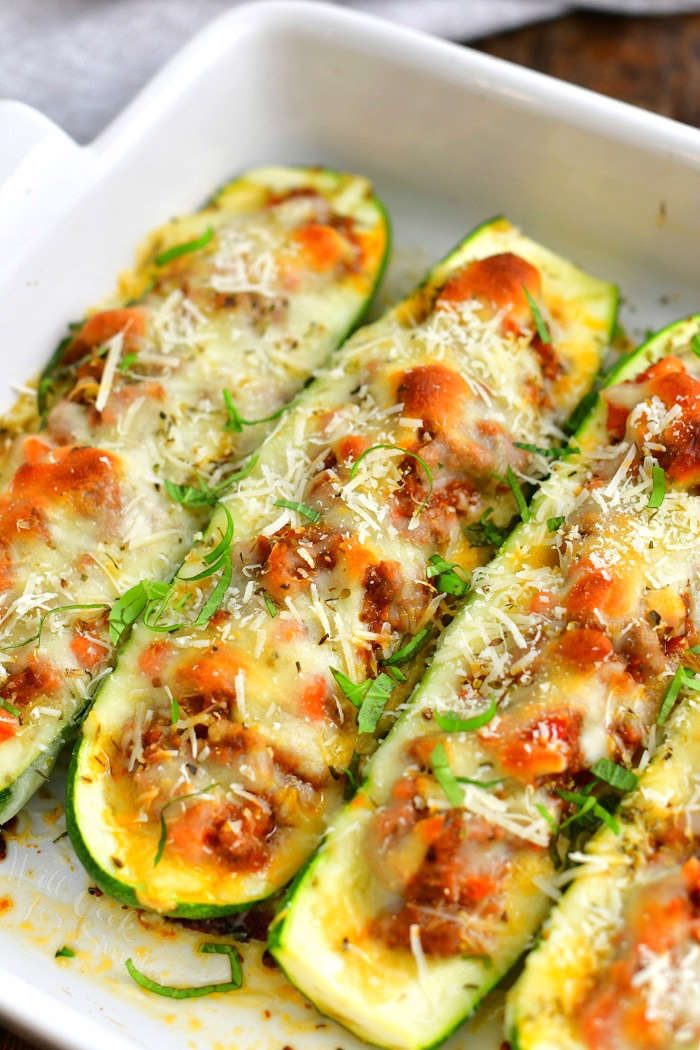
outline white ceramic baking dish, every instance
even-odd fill
[[[625,300],[624,317],[633,336],[700,306],[700,132],[473,52],[367,17],[313,3],[260,3],[234,9],[201,32],[90,146],[80,147],[42,115],[16,102],[0,102],[0,286],[3,374],[0,409],[12,401],[12,389],[44,361],[67,322],[109,291],[143,233],[175,213],[193,208],[233,173],[257,163],[315,161],[372,176],[394,219],[397,251],[385,295],[407,288],[432,259],[442,254],[476,222],[502,212],[537,238],[601,276],[619,281]],[[178,930],[93,896],[63,837],[58,775],[22,816],[0,871],[0,1014],[7,1024],[43,1044],[74,1050],[156,1050],[278,1050],[283,1046],[313,1050],[359,1050],[359,1042],[314,1012],[277,972],[262,965],[260,944],[247,953],[245,990],[225,996],[177,1003],[147,995],[132,984],[122,964],[127,956],[160,980],[191,984],[223,973],[224,959],[196,956],[200,934]],[[501,1040],[496,1000],[469,1031],[470,1050],[495,1050]],[[77,950],[76,958],[56,961],[53,952],[65,943]],[[465,1029],[450,1044],[465,1044]]]

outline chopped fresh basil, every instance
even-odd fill
[[[532,296],[524,283],[522,286],[540,339],[543,343],[547,344],[551,343],[551,337],[549,331],[540,311]]]
[[[171,702],[171,725],[176,725],[180,718],[180,706],[178,700],[174,697],[172,697]]]
[[[331,668],[331,673],[345,696],[358,710],[358,729],[359,733],[374,732],[383,712],[390,694],[395,684],[388,674],[382,672],[375,679],[368,679],[359,684],[353,683],[350,679],[337,669]]]
[[[173,500],[186,506],[212,506],[236,483],[242,480],[252,472],[258,460],[258,455],[252,456],[247,465],[224,480],[213,488],[203,484],[199,486],[192,486],[177,484],[169,480],[165,480],[166,491]]]
[[[10,651],[36,642],[40,646],[44,625],[48,617],[60,612],[82,609],[105,609],[109,606],[105,603],[98,603],[82,604],[81,603],[58,606],[48,610],[41,616],[38,628],[35,634],[18,642],[8,646],[0,647],[0,652]]]
[[[177,987],[169,986],[153,981],[136,968],[131,959],[127,959],[125,964],[130,976],[139,986],[152,993],[168,998],[181,1000],[200,997],[215,993],[219,993],[237,990],[241,987],[243,978],[240,957],[234,945],[209,942],[200,945],[199,950],[203,953],[212,953],[226,955],[229,961],[231,973],[230,981],[190,987]]]
[[[549,459],[559,459],[566,458],[572,455],[580,454],[580,450],[578,447],[571,445],[548,447],[546,448],[523,442],[514,442],[515,447],[522,449]]]
[[[369,687],[369,680],[356,684],[339,670],[331,667],[330,671],[345,697],[354,706],[359,708],[366,692]]]
[[[277,617],[278,613],[278,609],[275,603],[269,594],[265,591],[263,591],[263,598],[268,612],[271,618]]]
[[[224,429],[239,433],[242,431],[244,426],[253,426],[262,423],[273,421],[281,417],[288,406],[283,406],[273,413],[267,416],[252,420],[248,420],[243,418],[237,408],[228,389],[224,389],[222,393],[227,413],[227,420],[224,425]]]
[[[547,822],[555,836],[559,834],[559,826],[554,818],[547,808],[542,803],[535,803],[536,808],[540,814]]]
[[[452,712],[442,713],[435,711],[433,716],[439,727],[446,732],[467,732],[474,731],[488,724],[496,714],[498,707],[497,699],[493,698],[489,708],[483,712],[470,718],[465,719]]]
[[[196,797],[200,797],[218,786],[218,782],[213,782],[204,788],[175,798],[164,804],[160,811],[159,817],[160,825],[160,834],[156,853],[154,858],[153,867],[157,866],[161,861],[165,848],[167,840],[167,825],[165,819],[165,813],[173,806],[186,800]]]
[[[370,681],[369,687],[364,695],[358,716],[358,730],[361,734],[374,732],[386,706],[389,697],[395,683],[386,673],[380,673],[376,678]]]
[[[75,951],[68,946],[65,945],[58,949],[55,953],[54,958],[75,958]]]
[[[397,667],[411,660],[423,647],[427,642],[433,630],[432,624],[420,631],[390,657],[381,662],[386,666]]]
[[[365,450],[354,462],[350,472],[350,481],[354,478],[359,465],[366,456],[375,451],[383,449],[403,452],[407,456],[417,461],[421,466],[425,472],[428,480],[428,494],[419,506],[415,516],[419,516],[428,502],[432,493],[433,487],[433,476],[431,470],[425,460],[418,454],[409,450],[402,446],[388,443],[379,443]]]
[[[234,533],[234,520],[227,506],[221,504],[226,518],[226,527],[223,533],[220,541],[210,552],[205,555],[203,559],[206,564],[210,566],[219,562],[228,552],[232,542]]]
[[[615,834],[619,834],[619,825],[610,812],[591,795],[559,789],[556,793],[563,799],[579,807],[570,818],[561,825],[560,831],[573,823],[579,822],[590,813],[593,817],[605,823]]]
[[[700,333],[695,333],[691,341],[691,350],[696,356],[700,357]]]
[[[638,782],[638,778],[635,774],[609,759],[605,758],[601,758],[592,766],[591,771],[594,776],[613,787],[622,791],[629,791],[635,788]]]
[[[134,364],[138,359],[138,354],[134,353],[127,353],[121,360],[118,365],[118,369],[120,373],[124,373],[128,371],[132,364]]]
[[[8,701],[0,697],[0,707],[6,711],[14,717],[18,719],[21,717],[21,713],[19,709],[13,705]]]
[[[565,516],[555,516],[547,519],[547,528],[550,533],[557,531],[565,521]]]
[[[210,243],[214,235],[213,227],[209,226],[201,236],[192,240],[175,245],[168,249],[156,255],[154,259],[155,265],[161,267],[182,256],[201,249]]]
[[[313,523],[318,522],[321,517],[321,513],[304,504],[296,501],[281,499],[274,501],[274,506],[295,511],[309,520]]]
[[[462,570],[458,564],[448,562],[438,554],[430,555],[428,560],[427,577],[434,580],[434,584],[437,590],[443,593],[459,597],[466,595],[470,587],[469,579],[460,574]]]
[[[652,467],[652,491],[647,506],[651,509],[658,509],[663,502],[666,492],[666,476],[664,470],[655,463]]]
[[[346,784],[344,792],[344,799],[347,801],[355,794],[359,786],[359,770],[360,754],[354,750],[348,766],[339,772],[346,777]]]
[[[221,568],[221,575],[216,585],[207,599],[194,622],[194,627],[205,626],[220,607],[231,582],[233,571],[233,566],[230,554],[227,552],[223,559],[213,567],[216,571]]]
[[[439,742],[433,749],[430,755],[430,760],[433,773],[448,800],[453,807],[463,806],[464,793],[452,770],[443,743]]]
[[[118,645],[128,628],[132,626],[140,616],[144,613],[144,620],[153,618],[157,611],[166,602],[172,591],[172,584],[156,581],[142,581],[126,591],[117,601],[111,609],[108,620],[110,637],[113,645]]]
[[[530,521],[530,512],[525,497],[514,473],[509,465],[504,480],[510,488],[513,494],[521,518],[524,523]]]
[[[478,521],[465,526],[463,531],[466,537],[473,546],[489,546],[500,547],[509,531],[509,527],[499,527],[489,518],[493,513],[493,506],[483,512]]]
[[[500,784],[504,783],[506,778],[498,778],[487,781],[482,781],[472,778],[464,776],[457,776],[456,779],[459,783],[463,783],[481,788],[487,790]]]
[[[700,691],[700,680],[695,679],[695,671],[679,665],[665,693],[658,713],[656,722],[657,726],[663,726],[667,720],[675,704],[681,689],[688,688],[694,691]]]

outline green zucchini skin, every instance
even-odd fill
[[[372,234],[376,236],[377,256],[366,255],[357,285],[332,277],[346,299],[340,303],[335,287],[330,289],[335,310],[320,340],[315,335],[298,361],[291,392],[283,384],[290,384],[286,375],[278,387],[284,398],[294,395],[309,375],[341,343],[369,309],[387,266],[391,242],[390,220],[385,209],[365,179],[323,169],[295,166],[262,169],[237,178],[218,191],[205,216],[201,213],[183,216],[150,234],[139,263],[129,277],[126,287],[138,293],[126,302],[124,287],[108,307],[118,310],[127,305],[147,301],[156,279],[171,282],[179,278],[154,261],[154,252],[164,243],[183,242],[191,225],[209,219],[211,224],[244,218],[246,214],[263,215],[258,199],[265,194],[300,186],[332,197],[348,192],[354,193],[350,210],[353,215],[370,215]],[[19,811],[48,776],[64,743],[75,736],[92,698],[71,696],[71,706],[56,722],[56,732],[37,750],[30,742],[8,769],[1,770],[0,821],[7,821]],[[220,429],[226,413],[214,407],[218,417],[207,435],[197,442],[196,478],[215,467],[223,450],[233,461],[253,451],[271,426],[253,428],[228,439]],[[73,365],[62,366],[64,351],[82,324],[70,325],[71,333],[56,348],[41,376],[37,394],[42,426],[37,435],[53,437],[46,415],[63,393],[63,388],[76,379]],[[189,541],[205,520],[208,512],[176,505],[162,488],[159,499],[152,494],[157,487],[143,481],[148,497],[157,503],[161,518],[175,517],[177,535]],[[207,381],[220,376],[213,392],[218,396],[220,388],[246,377],[246,369],[226,362],[227,352],[232,361],[235,344],[227,339],[218,359],[201,356],[208,365]],[[132,557],[120,583],[124,590],[140,577],[151,578],[165,572],[156,557],[137,565]],[[105,440],[103,431],[89,430],[78,443],[85,446],[115,439],[111,432]],[[123,467],[123,474],[139,484],[141,472],[133,468],[140,463],[132,457]],[[103,595],[92,594],[84,584],[77,601],[94,602]],[[165,575],[171,574],[178,558],[177,550],[167,555]],[[315,306],[329,309],[318,294]],[[162,524],[154,513],[155,532]],[[156,298],[151,304],[155,312],[160,301]],[[113,601],[114,589],[109,589],[109,602]],[[44,645],[49,634],[47,629],[43,637]],[[169,289],[160,296],[166,299]],[[279,390],[274,382],[271,391]]]
[[[657,884],[657,879],[698,854],[698,836],[690,832],[670,849],[668,856],[655,864],[660,843],[676,840],[679,829],[690,828],[689,811],[698,787],[694,775],[700,767],[700,712],[694,692],[682,688],[676,708],[662,734],[656,750],[634,789],[624,797],[616,813],[620,833],[602,826],[585,846],[584,856],[593,862],[589,871],[581,870],[566,888],[546,920],[536,947],[527,955],[523,971],[507,995],[505,1023],[507,1038],[514,1050],[588,1050],[577,1026],[577,1014],[593,984],[602,985],[616,937],[626,930],[626,909],[637,891]],[[595,929],[591,929],[590,916],[595,915]],[[700,332],[700,315],[695,321]]]
[[[269,948],[288,977],[322,1012],[333,1017],[363,1039],[391,1050],[426,1050],[441,1043],[472,1014],[489,991],[500,982],[525,951],[546,911],[543,894],[531,898],[533,908],[517,938],[499,954],[499,961],[489,967],[475,964],[473,971],[447,971],[435,980],[445,982],[444,995],[467,981],[479,987],[452,999],[449,1010],[436,1000],[426,1023],[419,1028],[415,1011],[404,1009],[402,1017],[376,1019],[384,1007],[382,999],[373,1011],[378,994],[369,987],[364,998],[362,992],[362,977],[340,965],[343,955],[336,943],[325,940],[323,916],[328,914],[327,905],[342,898],[346,912],[352,916],[351,930],[363,929],[369,914],[363,913],[359,889],[348,893],[347,886],[362,886],[364,897],[370,897],[371,876],[364,862],[360,837],[371,813],[395,779],[390,764],[402,738],[411,739],[409,721],[421,698],[440,693],[439,654],[455,650],[460,624],[459,614],[440,642],[434,662],[413,695],[408,706],[370,762],[366,779],[357,795],[342,812],[312,861],[291,887],[270,930]],[[604,387],[633,378],[680,344],[688,343],[700,327],[700,316],[669,325],[620,362],[605,379]],[[537,1015],[526,1006],[528,996],[535,993],[551,1009],[554,989],[535,988],[532,981],[516,986],[510,1010],[509,1038],[522,1050],[570,1050],[561,1042],[523,1042],[519,1014]],[[486,570],[492,580],[500,565],[519,549],[526,552],[537,526],[538,510],[546,504],[556,478],[552,476],[536,493],[530,505],[531,523],[518,525]],[[403,1003],[413,1002],[421,992],[409,954],[410,970],[402,984],[393,971],[387,986],[394,1002],[401,991]],[[573,439],[581,443],[602,424],[601,398],[597,398]],[[585,463],[575,469],[582,478]],[[342,921],[332,935],[340,937]],[[371,950],[371,943],[365,942],[363,951]]]
[[[376,270],[371,290],[337,341],[336,347],[341,345],[362,322],[372,307],[373,300],[386,272],[392,252],[392,227],[391,220],[384,203],[373,193],[370,202],[383,222],[385,247],[381,260]],[[86,318],[69,325],[69,333],[61,338],[38,377],[37,386],[37,410],[40,421],[44,424],[51,404],[55,377],[61,366],[66,348],[71,341],[73,331],[81,327]],[[337,184],[347,177],[345,173],[324,167],[307,168],[300,165],[286,165],[285,170],[302,178],[308,174],[334,180]],[[246,172],[241,172],[225,183],[204,202],[203,209],[215,207],[228,189],[245,176]],[[151,284],[147,282],[138,295],[129,299],[124,305],[131,306],[140,302],[150,290]]]
[[[176,888],[170,905],[153,907],[133,879],[127,880],[109,867],[110,854],[93,841],[95,806],[105,804],[94,801],[102,797],[96,790],[94,800],[88,804],[86,800],[93,788],[83,790],[81,782],[90,761],[90,743],[85,731],[73,754],[67,799],[68,825],[72,840],[81,861],[101,888],[126,904],[150,907],[170,916],[203,918],[233,913],[279,891],[279,886],[271,885],[265,894],[252,892],[238,898],[229,898],[224,904],[177,899]],[[576,282],[577,323],[587,334],[575,336],[585,345],[586,363],[575,372],[576,390],[580,390],[599,364],[599,354],[611,326],[617,303],[617,289],[568,268],[564,271],[571,283]],[[468,252],[472,242],[484,235],[489,246],[490,228],[504,222],[498,218],[483,224],[431,271],[425,281],[406,301],[411,307],[422,302],[423,288],[430,295],[431,289],[445,281],[452,267],[470,260]],[[97,725],[113,725],[106,716],[108,701],[113,707],[118,695],[116,690],[111,701],[102,691],[89,717]],[[261,457],[272,458],[276,444],[283,440],[285,423],[281,423],[263,447]],[[295,404],[298,409],[315,404],[316,385],[330,381],[322,377],[309,386]],[[578,318],[585,307],[595,319],[598,345]],[[532,251],[539,251],[546,259],[546,264],[551,266],[551,254],[528,241]],[[243,483],[236,498],[245,503],[246,485],[254,479],[254,475]],[[121,662],[111,680],[109,690],[115,690],[115,683],[119,681]],[[490,253],[483,245],[480,256],[475,249],[474,259]],[[136,640],[141,646],[146,636],[143,631]],[[120,687],[120,695],[128,695],[128,686]],[[235,518],[237,506],[233,501],[230,505]],[[565,278],[559,275],[557,286],[565,283]],[[128,645],[121,656],[125,660],[129,649]],[[105,859],[97,856],[101,849]]]

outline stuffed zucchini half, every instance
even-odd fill
[[[524,972],[509,995],[507,1017],[513,1047],[522,1050],[692,1050],[700,1045],[700,937],[700,826],[698,819],[700,792],[700,711],[693,669],[697,667],[697,656],[687,650],[681,654],[688,676],[683,686],[686,696],[653,760],[642,775],[637,789],[625,799],[619,812],[620,835],[607,828],[596,834],[569,874],[577,877],[551,915],[538,948],[529,955]]]
[[[421,287],[379,321],[357,333],[336,357],[333,368],[311,385],[263,446],[256,467],[214,515],[208,533],[177,574],[170,593],[138,628],[87,719],[73,760],[68,795],[69,830],[78,855],[100,886],[124,902],[179,916],[209,916],[245,907],[283,888],[313,851],[355,773],[357,752],[369,750],[385,709],[397,706],[416,655],[445,611],[443,597],[458,598],[467,588],[465,573],[487,559],[517,513],[527,481],[549,469],[547,452],[561,437],[561,424],[591,382],[607,339],[617,300],[614,289],[583,274],[523,236],[503,219],[480,228],[434,269]]]
[[[575,439],[576,454],[558,462],[496,559],[472,576],[472,596],[447,630],[430,667],[399,721],[369,764],[366,783],[336,820],[322,847],[292,889],[272,930],[270,948],[289,977],[319,1007],[368,1041],[399,1050],[428,1047],[440,1042],[468,1015],[525,950],[547,910],[549,883],[591,821],[612,821],[609,796],[651,741],[682,651],[697,640],[693,597],[700,558],[700,524],[693,487],[700,483],[695,436],[700,400],[700,361],[696,352],[698,320],[679,323],[653,339],[619,367]]]
[[[40,784],[95,685],[109,670],[120,627],[109,624],[109,608],[119,595],[142,578],[169,579],[218,496],[235,483],[236,464],[270,429],[269,421],[343,338],[367,305],[382,269],[388,238],[386,216],[365,179],[318,170],[267,167],[227,185],[203,211],[170,222],[148,238],[138,269],[123,280],[125,294],[141,298],[93,314],[63,341],[38,385],[44,429],[16,439],[5,466],[8,480],[0,494],[0,820],[9,819]]]

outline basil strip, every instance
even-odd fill
[[[222,504],[222,508],[226,517],[226,528],[219,544],[204,556],[203,560],[207,565],[211,565],[219,561],[225,554],[231,545],[234,533],[234,521],[230,512],[226,506]]]
[[[557,531],[565,521],[565,516],[555,516],[547,519],[547,530],[551,533]]]
[[[605,823],[615,834],[619,834],[619,825],[612,815],[594,797],[590,795],[558,789],[556,793],[564,800],[579,806],[578,810],[562,824],[560,830],[577,821],[590,812],[595,817]]]
[[[192,240],[175,245],[168,249],[158,254],[154,258],[155,265],[161,267],[181,256],[198,250],[204,247],[211,242],[214,234],[213,226],[209,226],[201,236]]]
[[[459,597],[466,595],[470,585],[469,580],[458,574],[456,570],[461,568],[457,563],[449,563],[437,553],[428,557],[429,566],[426,573],[428,579],[435,578],[436,589],[443,593]]]
[[[369,687],[369,679],[357,685],[340,671],[331,667],[330,671],[345,697],[357,708],[361,706],[363,698]]]
[[[358,718],[358,729],[360,733],[371,732],[375,730],[395,683],[389,675],[382,672],[374,679],[368,679],[361,683],[354,683],[345,675],[337,669],[330,668],[331,673],[344,695],[353,705],[359,709]]]
[[[499,527],[493,521],[489,520],[494,511],[494,507],[489,507],[483,512],[478,521],[465,526],[463,530],[466,537],[473,546],[489,546],[500,547],[509,531],[509,527]]]
[[[350,472],[350,481],[354,478],[359,465],[364,458],[374,451],[383,449],[403,452],[407,456],[414,459],[421,465],[427,476],[429,485],[428,494],[419,506],[415,516],[419,516],[425,507],[429,500],[433,490],[433,475],[426,461],[418,454],[409,450],[402,446],[389,443],[379,443],[365,450],[354,462]]]
[[[546,324],[538,307],[525,284],[522,287],[526,297],[528,305],[536,326],[537,332],[542,342],[547,344],[551,343],[551,337]]]
[[[164,483],[169,496],[175,501],[183,505],[197,507],[214,505],[234,484],[242,480],[250,474],[254,468],[259,457],[256,455],[251,458],[246,466],[228,477],[216,486],[210,487],[203,484],[198,487],[175,483],[166,479]]]
[[[435,778],[441,787],[450,804],[454,807],[463,806],[464,796],[463,792],[452,770],[443,744],[439,742],[433,749],[430,756],[431,765]]]
[[[320,521],[321,513],[297,501],[279,499],[274,502],[274,506],[295,511],[309,520],[313,523]]]
[[[514,446],[549,459],[558,459],[565,458],[571,455],[580,454],[580,449],[575,446],[569,445],[545,448],[523,442],[513,442]]]
[[[170,593],[171,584],[146,581],[142,581],[126,591],[115,603],[110,612],[108,621],[110,637],[113,645],[118,645],[125,632],[154,601],[160,601]]]
[[[220,606],[231,582],[233,570],[232,561],[230,555],[224,559],[220,578],[207,600],[203,606],[194,622],[194,627],[205,626]]]
[[[601,758],[592,766],[591,771],[594,776],[613,787],[623,791],[629,791],[635,788],[638,782],[638,777],[632,772],[628,770],[611,760],[606,758]]]
[[[83,609],[105,609],[109,607],[106,603],[96,603],[84,604],[76,603],[55,607],[46,611],[40,619],[38,629],[36,633],[20,642],[8,646],[0,647],[1,652],[9,651],[23,647],[36,641],[40,645],[44,625],[48,617],[56,613],[72,610]]]
[[[230,963],[231,977],[230,981],[191,987],[175,987],[161,984],[152,980],[136,968],[131,959],[127,959],[125,964],[131,978],[141,987],[150,992],[168,998],[180,1000],[201,997],[211,994],[237,990],[241,987],[243,978],[240,957],[235,946],[224,944],[209,942],[198,947],[200,952],[210,954],[212,953],[226,955]]]
[[[242,432],[244,426],[251,426],[275,420],[281,417],[288,406],[283,406],[273,413],[267,416],[252,420],[244,419],[241,415],[233,401],[232,396],[229,390],[225,388],[222,393],[227,412],[227,421],[224,425],[224,430],[230,430],[238,433]]]
[[[513,494],[520,515],[523,522],[528,522],[530,519],[530,514],[526,499],[511,467],[508,466],[504,481],[510,488]]]
[[[16,718],[20,720],[21,714],[19,709],[13,705],[8,701],[0,697],[0,707]]]
[[[663,698],[656,721],[657,726],[663,726],[667,720],[682,688],[689,688],[695,691],[700,691],[700,681],[695,681],[695,672],[679,665]]]
[[[652,467],[652,491],[648,502],[647,507],[651,509],[658,509],[663,502],[666,492],[666,476],[664,470],[655,463]]]
[[[363,698],[358,717],[358,730],[361,734],[374,732],[386,706],[387,702],[395,683],[387,674],[381,673],[375,679],[371,680],[368,688]]]
[[[75,951],[68,946],[64,945],[54,953],[54,958],[75,958]]]
[[[161,861],[167,841],[167,826],[165,820],[165,814],[168,809],[177,804],[194,797],[201,796],[218,786],[218,782],[213,782],[204,788],[175,798],[164,804],[160,811],[159,817],[160,823],[160,832],[158,844],[153,864],[153,867],[157,866]]]
[[[559,826],[554,818],[547,808],[542,803],[535,803],[536,808],[540,814],[546,821],[550,827],[554,835],[558,835],[559,831]]]
[[[410,660],[414,655],[420,651],[427,642],[433,629],[431,624],[420,631],[390,657],[381,661],[385,666],[398,667]]]
[[[475,716],[465,719],[451,712],[443,714],[437,711],[433,712],[433,716],[439,727],[446,732],[468,732],[476,730],[489,723],[496,714],[498,707],[497,699],[493,698],[491,704],[487,710]]]

